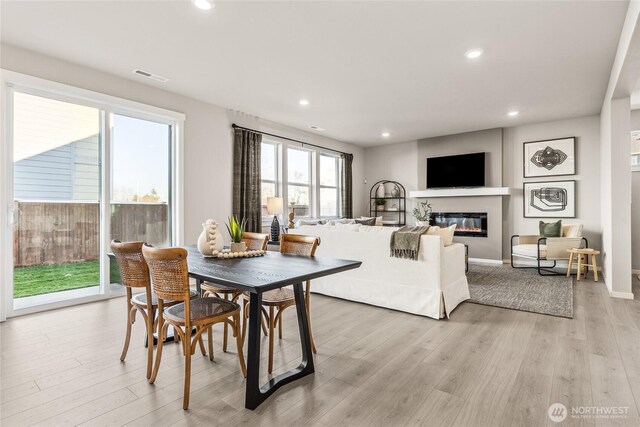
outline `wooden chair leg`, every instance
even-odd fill
[[[228,325],[225,321],[224,323],[223,338],[223,352],[227,353],[227,343],[228,337],[227,339],[228,331]],[[228,294],[224,294],[224,299],[227,300],[228,300]]]
[[[282,327],[283,321],[283,317],[281,313],[282,310],[279,307],[278,311],[279,315],[275,316],[278,317],[278,323],[279,339],[281,340],[283,336],[283,325]]]
[[[190,384],[191,366],[191,349],[189,344],[191,340],[185,336],[184,343],[185,341],[185,348],[190,347],[185,350],[185,373],[184,384],[183,407],[184,410],[188,409],[189,403]]]
[[[163,345],[165,336],[169,325],[164,323],[162,318],[158,323],[158,341],[154,366],[151,377],[149,380],[150,383],[153,384],[157,376],[161,360]]]
[[[148,380],[151,377],[153,361],[153,350],[154,316],[154,312],[153,308],[148,310],[146,320],[148,344],[147,353],[147,369],[146,376]]]
[[[270,305],[269,310],[269,346],[268,369],[268,373],[271,374],[273,369],[273,361],[274,339],[274,335],[273,337],[275,323],[274,307]]]
[[[308,328],[311,344],[312,351],[315,355],[317,352],[313,336],[311,324],[310,309],[310,281],[306,281],[305,298],[305,305],[307,316]]]
[[[245,304],[243,304],[243,311],[242,318],[243,316],[242,328],[242,332],[241,336],[243,346],[246,336],[246,332],[249,313],[247,309],[248,305],[245,301]]]
[[[131,306],[132,305],[128,304],[127,321],[127,325],[124,345],[123,348],[120,359],[122,361],[124,361],[126,357],[128,350],[130,342],[132,325],[131,319],[132,315],[131,310]]]
[[[243,340],[239,330],[240,328],[240,313],[234,315],[234,326],[233,328],[236,339],[238,358],[241,370],[244,378],[246,378],[247,374],[246,366],[244,358],[243,349]]]
[[[209,358],[212,362],[214,360],[213,343],[213,325],[210,325],[207,330],[208,336],[209,357]]]
[[[598,269],[597,264],[596,255],[592,255],[592,266],[594,277],[594,281],[597,282],[598,282]]]
[[[201,333],[198,337],[198,340],[201,351],[203,356],[207,356],[206,352],[202,336],[202,334]],[[205,330],[204,329],[202,326],[201,328],[197,328]]]

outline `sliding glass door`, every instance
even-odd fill
[[[43,304],[57,300],[98,294],[100,290],[100,191],[101,113],[98,109],[19,92],[15,92],[13,98],[13,204],[14,217],[13,286],[14,309]]]
[[[65,304],[80,299],[93,299],[119,292],[117,270],[106,255],[111,240],[142,241],[159,246],[169,246],[175,242],[173,190],[176,186],[174,157],[177,121],[154,117],[150,114],[122,112],[103,104],[82,101],[74,102],[74,98],[38,91],[13,89],[9,98],[10,138],[8,159],[11,163],[12,184],[6,193],[14,217],[9,219],[12,237],[12,280],[7,280],[11,289],[6,295],[13,299],[8,307],[9,314],[25,309]]]

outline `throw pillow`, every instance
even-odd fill
[[[383,216],[373,217],[368,217],[362,216],[357,219],[362,219],[360,220],[374,218],[375,220],[375,226],[383,226]]]
[[[550,238],[557,237],[561,237],[562,225],[562,221],[558,220],[557,222],[547,223],[540,221],[539,224],[539,231],[540,237],[545,237]]]
[[[457,224],[450,225],[452,226],[442,228],[438,226],[430,226],[427,232],[427,235],[438,235],[441,237],[444,246],[449,246],[453,244],[453,239],[455,231]]]
[[[373,217],[371,218],[355,219],[356,223],[368,226],[375,226],[376,224],[376,219],[377,218]]]
[[[342,223],[336,222],[335,226],[343,231],[358,232],[361,226],[361,224],[353,223],[354,224],[348,223]]]

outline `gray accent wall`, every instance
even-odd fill
[[[510,253],[510,237],[514,234],[538,234],[539,219],[523,217],[522,187],[524,182],[522,152],[524,142],[575,136],[577,140],[576,146],[577,166],[576,175],[572,176],[526,179],[526,182],[569,179],[577,180],[577,218],[562,220],[566,223],[582,223],[591,247],[601,249],[600,196],[600,123],[598,115],[533,124],[485,130],[418,140],[400,144],[367,148],[365,153],[366,163],[365,175],[370,184],[378,179],[391,179],[399,181],[409,189],[426,189],[426,157],[459,154],[483,151],[487,153],[486,175],[486,185],[496,187],[502,186],[511,188],[511,197],[480,197],[436,198],[429,199],[435,210],[449,211],[488,212],[489,234],[488,239],[456,237],[454,240],[469,244],[471,257],[498,260],[508,260]],[[497,217],[501,226],[494,230]],[[408,205],[413,205],[416,201],[409,201]],[[409,212],[408,219],[413,220]]]

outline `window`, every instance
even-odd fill
[[[288,170],[287,174],[288,182],[288,207],[293,208],[296,217],[306,217],[311,216],[311,192],[312,188],[311,181],[311,152],[304,150],[288,148],[287,153]]]
[[[278,148],[277,144],[269,142],[261,142],[261,195],[262,217],[268,217],[267,208],[267,197],[274,197],[279,195],[278,186]]]
[[[176,189],[181,188],[182,167],[178,158],[184,115],[177,113],[8,71],[2,75],[2,93],[9,120],[3,123],[9,135],[0,167],[3,177],[8,183],[0,193],[0,206],[10,206],[13,223],[4,220],[0,233],[15,236],[11,241],[3,239],[0,253],[9,255],[0,259],[0,289],[4,297],[0,311],[1,317],[73,304],[118,295],[122,293],[115,264],[106,257],[110,239],[146,241],[156,245],[182,244],[182,194]]]
[[[320,200],[320,217],[334,217],[339,215],[339,193],[338,189],[339,177],[339,161],[338,157],[322,154],[319,156],[320,160],[319,172],[320,190],[319,194]]]
[[[340,199],[341,190],[340,183],[340,172],[341,162],[339,156],[318,150],[312,150],[284,142],[276,142],[268,140],[263,140],[261,146],[261,188],[263,224],[266,228],[271,221],[272,216],[268,215],[266,210],[267,198],[275,196],[283,197],[286,204],[282,220],[286,219],[287,213],[293,210],[295,218],[308,217],[339,217],[341,212]]]

